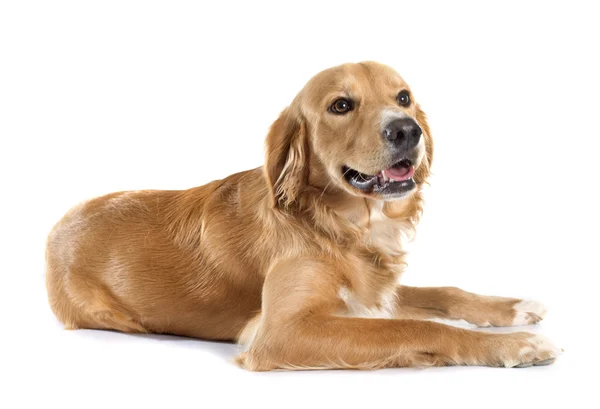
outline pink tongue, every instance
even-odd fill
[[[408,167],[395,167],[389,168],[383,171],[391,180],[398,181],[402,181],[407,180],[413,176],[414,172],[414,166],[410,166]]]

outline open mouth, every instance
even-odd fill
[[[344,179],[352,186],[364,193],[369,193],[380,194],[386,196],[400,196],[414,189],[417,186],[412,178],[415,170],[411,160],[405,158],[397,162],[389,168],[385,169],[374,175],[365,174],[351,168],[344,166],[342,170]]]

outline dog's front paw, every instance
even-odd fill
[[[495,367],[520,368],[525,367],[547,365],[553,363],[562,350],[558,348],[547,338],[542,335],[524,332],[517,332],[513,333],[499,334],[487,333],[481,334],[484,338],[483,347],[476,361],[471,363]]]
[[[539,302],[512,298],[489,296],[480,296],[476,295],[475,301],[472,303],[473,307],[468,310],[461,310],[454,312],[454,316],[465,319],[467,321],[480,327],[495,327],[520,326],[534,324],[542,320],[546,312],[545,306]]]
[[[549,339],[544,336],[538,334],[522,333],[516,333],[514,334],[508,334],[522,337],[522,339],[514,339],[507,343],[507,355],[501,358],[501,366],[521,368],[526,367],[547,365],[553,363],[555,359],[562,351],[561,349],[556,347]]]
[[[543,319],[547,311],[546,307],[541,303],[537,301],[529,300],[524,300],[517,303],[512,307],[514,315],[512,322],[512,326],[518,326],[535,324]]]

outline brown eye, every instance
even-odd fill
[[[352,101],[350,100],[341,98],[337,100],[330,106],[329,111],[336,114],[344,114],[352,110]]]
[[[399,105],[406,107],[410,105],[411,101],[409,93],[406,91],[401,91],[397,96],[397,98],[396,98]]]

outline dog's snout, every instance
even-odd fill
[[[413,146],[417,144],[422,133],[421,129],[414,119],[410,118],[399,118],[401,119],[396,119],[387,124],[383,131],[383,137],[387,140],[391,141],[396,144],[406,144],[410,146]]]

